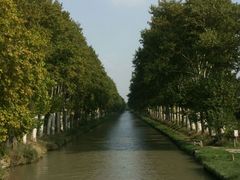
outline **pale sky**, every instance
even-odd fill
[[[127,95],[129,92],[129,88],[132,70],[132,62],[135,52],[140,45],[139,41],[140,39],[140,31],[147,27],[147,23],[150,19],[150,16],[148,12],[151,4],[156,4],[158,0],[58,0],[63,4],[63,8],[68,11],[73,19],[81,24],[85,36],[89,45],[93,46],[100,59],[104,66],[107,73],[115,82],[119,92],[122,97],[127,101]]]
[[[133,56],[140,45],[139,41],[140,39],[140,31],[149,26],[147,23],[150,19],[149,8],[152,4],[157,4],[158,0],[58,0],[63,4],[63,8],[68,11],[73,19],[81,24],[85,36],[89,45],[91,45],[95,50],[104,66],[106,71],[116,84],[120,94],[127,102],[127,94],[129,93],[129,89],[131,74],[133,70],[132,65]]]

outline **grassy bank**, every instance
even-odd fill
[[[158,130],[167,136],[174,142],[175,142],[178,147],[183,150],[187,153],[195,157],[195,159],[203,165],[205,169],[219,179],[240,179],[240,154],[238,153],[231,153],[226,150],[226,148],[222,147],[217,147],[209,146],[201,147],[197,145],[194,145],[194,141],[192,137],[187,135],[172,128],[167,124],[163,123],[159,121],[156,121],[144,116],[140,116],[141,120],[142,119],[154,128]]]
[[[46,147],[40,142],[36,143],[22,144],[20,143],[13,146],[15,147],[11,148],[6,148],[5,152],[0,159],[0,179],[6,179],[8,171],[8,168],[21,165],[28,164],[35,162],[42,158],[47,151]]]
[[[37,143],[31,142],[27,144],[22,144],[20,143],[15,145],[14,148],[6,148],[0,157],[0,180],[5,179],[7,179],[8,168],[21,165],[28,164],[35,162],[42,158],[48,150],[49,151],[58,150],[65,145],[71,141],[76,137],[88,132],[97,127],[101,124],[109,120],[113,119],[119,115],[117,112],[116,114],[112,114],[100,119],[96,120],[91,120],[84,124],[82,124],[80,128],[69,131],[65,133],[58,134],[50,136],[42,137],[44,138],[39,139]]]

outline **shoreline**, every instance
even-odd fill
[[[205,170],[213,176],[218,179],[240,179],[240,173],[239,169],[240,165],[240,154],[238,153],[234,154],[226,151],[224,147],[207,146],[201,147],[197,145],[194,145],[194,143],[189,136],[172,128],[166,123],[159,121],[153,120],[152,118],[148,117],[135,113],[137,116],[153,128],[160,132],[169,138],[173,143],[177,145],[178,148],[194,158],[198,163],[202,165]],[[234,157],[235,160],[231,159]]]
[[[4,156],[0,158],[0,180],[8,179],[7,178],[9,169],[12,168],[19,166],[35,163],[42,159],[47,153],[51,151],[55,151],[59,150],[66,145],[71,142],[74,138],[82,135],[87,133],[92,130],[98,127],[105,122],[112,119],[114,117],[119,115],[119,113],[112,113],[114,114],[110,114],[105,117],[96,120],[92,120],[90,121],[86,124],[82,125],[79,129],[75,129],[71,131],[64,133],[52,135],[53,136],[48,136],[41,138],[36,142],[31,142],[27,144],[18,143],[13,149],[9,149]]]

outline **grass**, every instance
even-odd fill
[[[201,149],[195,154],[195,156],[196,158],[201,161],[205,168],[214,174],[221,179],[240,179],[240,173],[239,169],[240,165],[240,154],[234,154],[235,161],[234,159],[233,161],[232,154],[228,152],[223,148],[216,148],[218,149],[211,147],[206,147]]]
[[[199,138],[203,138],[200,136],[196,136],[191,133],[187,136],[185,130],[182,129],[174,125],[167,124],[159,121],[156,121],[144,116],[140,116],[141,120],[142,119],[154,128],[158,130],[167,136],[181,149],[195,157],[195,159],[203,165],[205,169],[219,179],[233,179],[235,180],[240,179],[240,154],[227,152],[224,147],[217,147],[209,146],[201,147],[193,144],[193,141]],[[234,155],[234,160],[232,159]]]
[[[10,165],[11,167],[19,165],[28,164],[36,161],[43,156],[43,155],[46,151],[45,152],[44,147],[40,147],[39,145],[35,144],[28,144],[26,145],[22,144],[18,144],[14,149],[10,151],[9,155],[10,159]]]
[[[7,168],[22,165],[32,163],[37,161],[41,158],[42,158],[46,151],[45,147],[39,143],[40,144],[35,143],[27,144],[23,144],[19,143],[14,146],[14,148],[6,148],[4,155],[1,157],[0,162],[1,160],[0,173],[0,179],[7,179],[7,174],[8,172]]]

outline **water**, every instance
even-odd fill
[[[197,164],[191,157],[186,155],[182,152],[167,138],[141,121],[131,113],[127,111],[117,118],[107,122],[87,134],[83,135],[60,151],[50,153],[37,163],[19,167],[12,169],[10,175],[10,180],[206,180],[211,179],[201,166]]]

